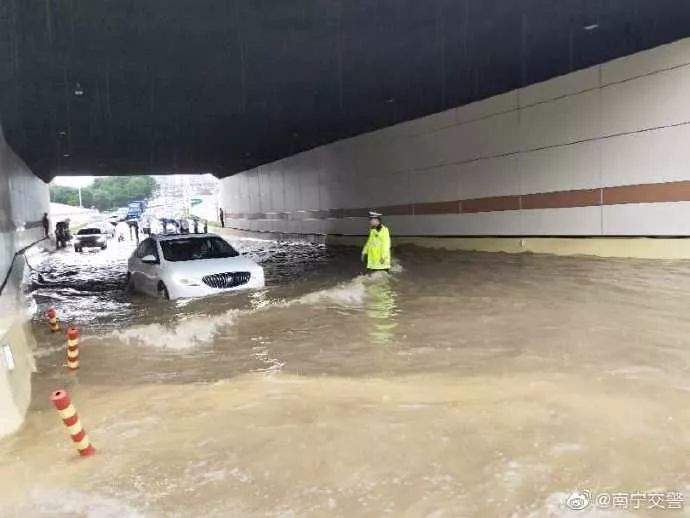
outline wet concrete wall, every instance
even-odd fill
[[[28,316],[20,289],[24,268],[24,260],[18,259],[0,297],[0,436],[15,430],[21,423],[30,399],[30,382],[33,365],[31,338],[25,327]],[[4,140],[0,125],[0,282],[4,281],[16,252],[41,238],[43,234],[41,220],[43,213],[49,210],[48,185],[33,175],[24,163],[9,147]]]
[[[41,224],[42,214],[49,211],[49,196],[48,185],[33,174],[26,165],[5,142],[0,124],[0,275],[4,276],[8,269],[10,261],[16,250],[20,249],[39,239],[43,236],[43,230]]]
[[[682,40],[492,98],[324,146],[223,179],[221,201],[228,225],[242,230],[294,233],[361,234],[365,229],[362,218],[369,207],[382,210],[397,236],[661,236],[690,235],[690,145],[690,40]]]

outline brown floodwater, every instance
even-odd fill
[[[690,495],[690,262],[627,260],[453,252],[402,247],[391,275],[361,276],[357,249],[239,239],[234,245],[265,265],[267,289],[183,302],[165,302],[129,293],[124,289],[125,261],[133,245],[114,242],[107,251],[80,255],[67,251],[47,255],[36,265],[26,292],[40,310],[55,304],[63,319],[82,327],[81,369],[74,375],[64,369],[64,344],[38,316],[32,324],[38,345],[31,407],[20,432],[0,440],[0,516],[103,517],[142,516],[218,517],[237,516],[479,516],[483,517],[618,516],[688,516],[688,510],[651,510],[653,495],[662,494],[664,507],[678,506],[677,492]],[[66,387],[98,452],[93,458],[79,458],[49,400],[50,391]],[[570,510],[564,502],[576,491],[591,491],[592,501],[585,511]],[[595,501],[596,496],[642,494],[637,500]]]

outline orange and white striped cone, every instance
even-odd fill
[[[60,332],[60,323],[55,308],[51,308],[46,311],[46,316],[48,319],[51,332]]]
[[[86,432],[82,426],[77,413],[73,405],[67,392],[64,389],[53,392],[51,396],[51,401],[57,410],[73,441],[75,443],[80,456],[88,456],[93,455],[96,451],[90,441]]]
[[[80,333],[77,327],[70,326],[66,334],[67,340],[67,367],[71,370],[77,370],[79,367],[79,341]]]

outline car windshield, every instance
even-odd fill
[[[239,255],[237,251],[230,245],[222,239],[217,237],[190,237],[190,238],[167,240],[162,240],[160,243],[165,259],[171,262],[234,257]]]
[[[85,235],[100,234],[101,230],[97,228],[83,228],[78,231],[78,235]]]

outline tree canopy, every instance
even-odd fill
[[[94,206],[99,210],[103,211],[125,206],[130,202],[151,197],[156,189],[156,180],[150,176],[118,176],[116,177],[97,178],[91,186],[82,189],[82,204],[85,208]],[[79,202],[78,189],[55,185],[50,187],[51,201],[57,203],[78,206]]]

